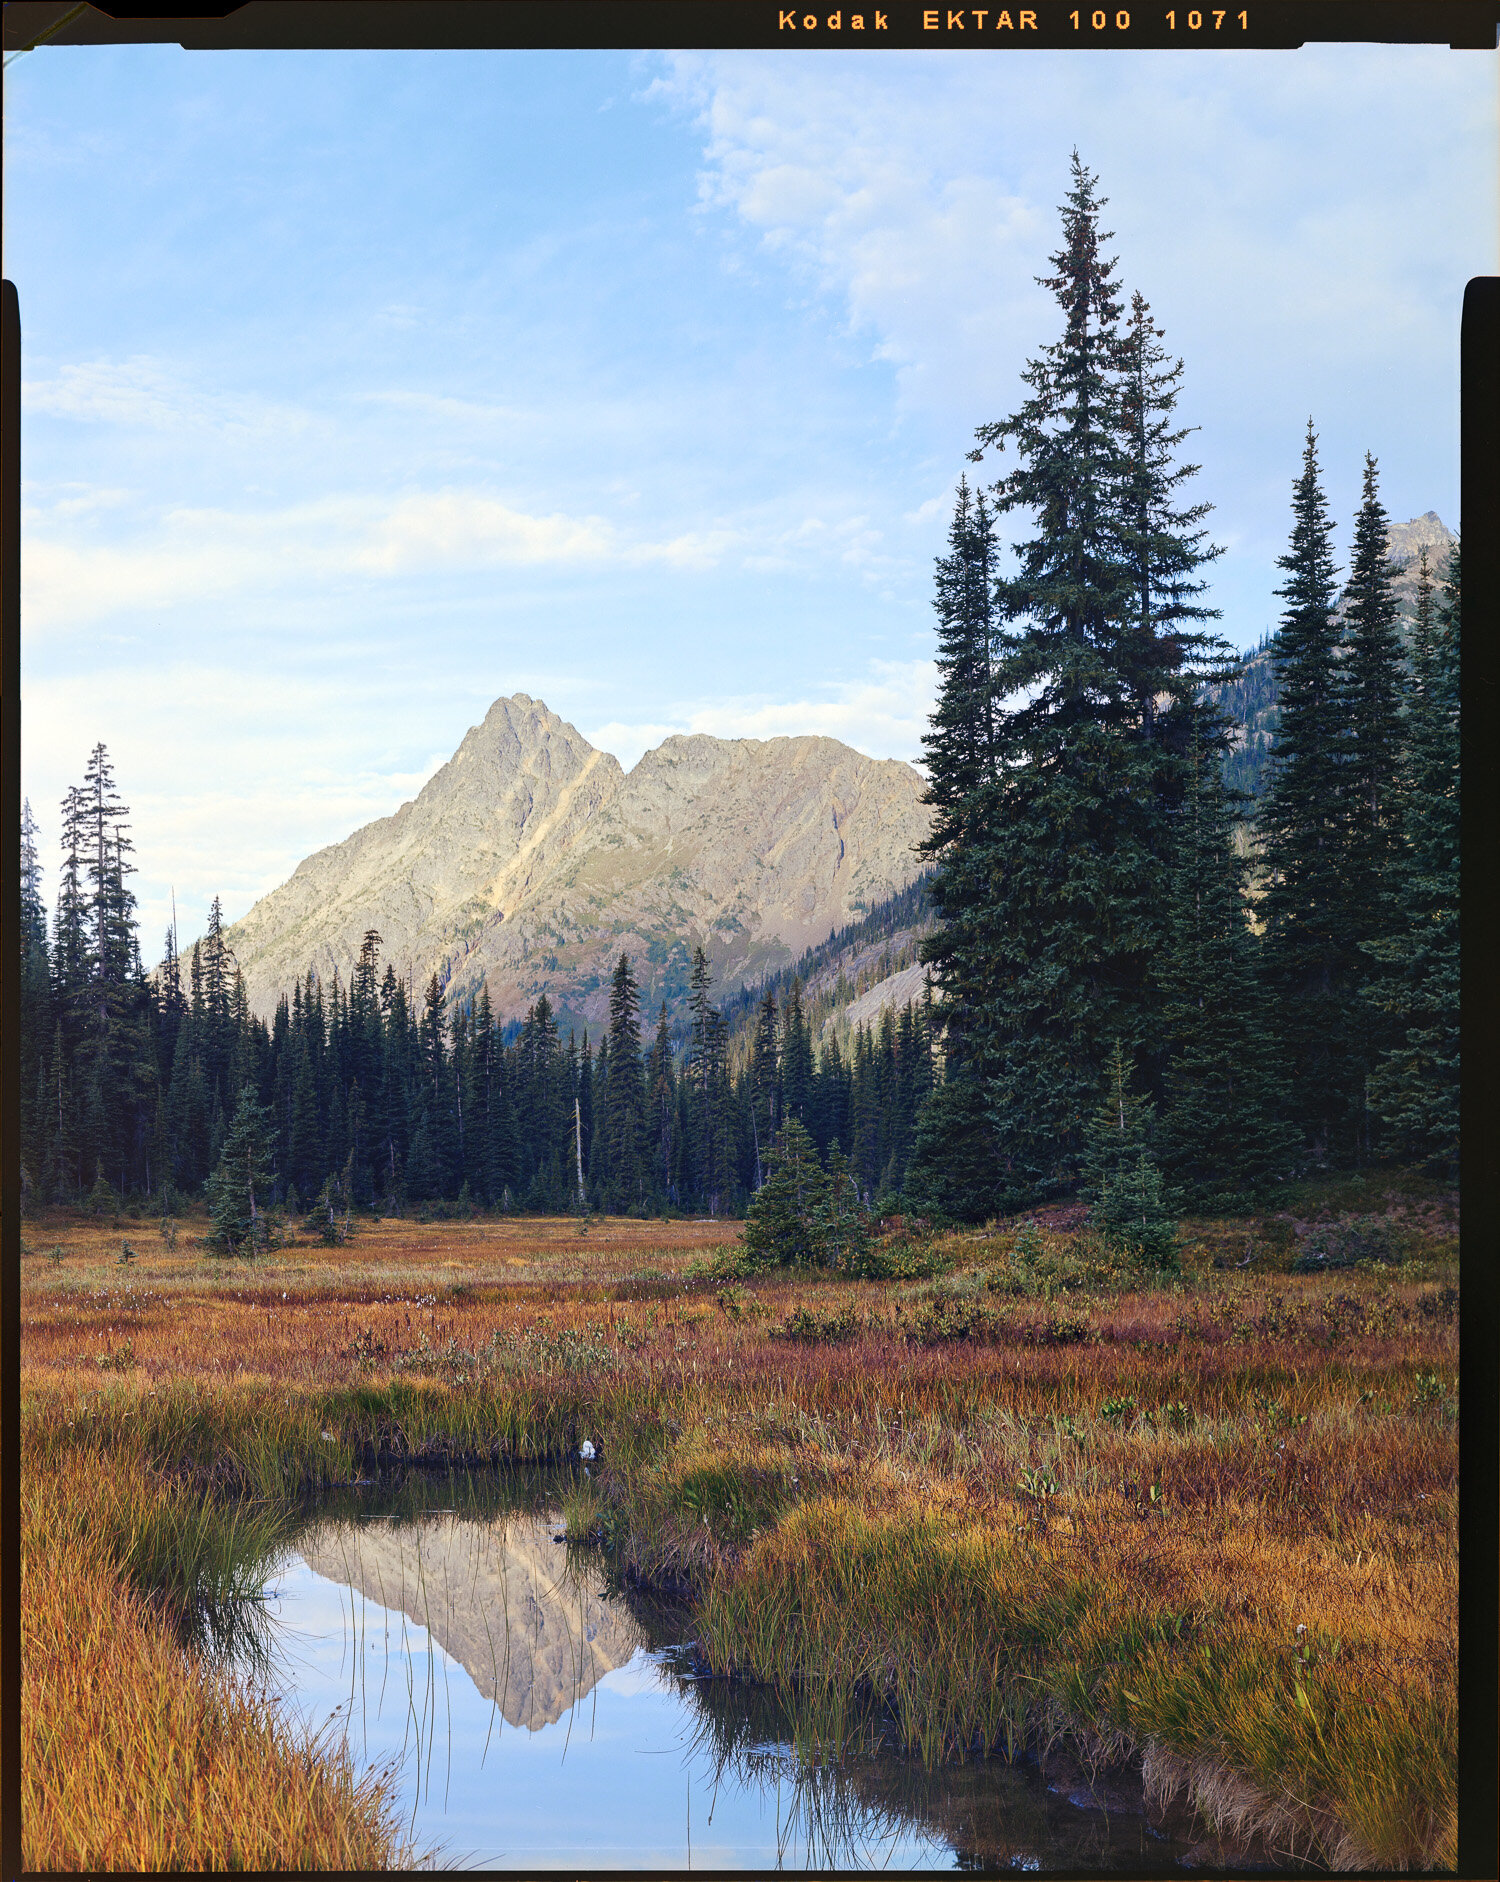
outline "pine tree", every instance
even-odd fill
[[[1085,1127],[1081,1195],[1096,1204],[1103,1200],[1111,1183],[1135,1167],[1142,1152],[1148,1151],[1155,1123],[1155,1105],[1133,1090],[1133,1069],[1122,1042],[1116,1038],[1105,1066],[1100,1102]]]
[[[764,1179],[764,1160],[776,1135],[780,1116],[779,1017],[774,990],[768,986],[761,1002],[751,1057],[751,1114],[755,1161],[754,1187],[758,1190]]]
[[[1120,1041],[1116,1041],[1106,1066],[1103,1099],[1086,1129],[1083,1194],[1093,1200],[1090,1221],[1102,1232],[1106,1243],[1137,1257],[1168,1268],[1177,1266],[1176,1230],[1167,1193],[1149,1144],[1155,1126],[1154,1105],[1131,1090],[1131,1067]]]
[[[646,1077],[648,1137],[652,1186],[664,1201],[676,1201],[674,1176],[676,1160],[675,1131],[677,1109],[671,1038],[665,1001],[659,1011],[658,1026],[648,1064]]]
[[[835,1140],[829,1148],[823,1194],[813,1211],[813,1232],[818,1261],[855,1277],[864,1274],[873,1242],[873,1227],[862,1197],[857,1177]]]
[[[811,1128],[811,1114],[815,1104],[815,1075],[812,1033],[803,1005],[801,979],[795,976],[784,1000],[781,1017],[780,1056],[779,1070],[781,1114],[785,1117],[795,1117]]]
[[[1389,1017],[1397,1037],[1370,1078],[1370,1103],[1385,1125],[1383,1147],[1399,1157],[1422,1160],[1433,1171],[1456,1171],[1459,1151],[1459,1040],[1460,774],[1459,701],[1461,583],[1460,550],[1455,544],[1447,568],[1442,610],[1435,610],[1425,549],[1422,554],[1412,652],[1412,681],[1399,809],[1403,843],[1393,875],[1394,916],[1388,936],[1365,947],[1383,969],[1367,988],[1367,997]]]
[[[23,1207],[30,1207],[48,1198],[53,1174],[49,1132],[50,1054],[54,1033],[51,968],[46,915],[41,892],[42,867],[37,846],[37,828],[28,799],[23,804],[21,839],[20,1027],[19,1052],[20,1183]]]
[[[688,1083],[691,1094],[691,1149],[694,1186],[700,1205],[714,1215],[728,1207],[733,1186],[731,1094],[727,1058],[727,1025],[720,1010],[709,999],[710,969],[701,945],[694,950],[691,974],[690,1008],[692,1016],[688,1063]]]
[[[1351,746],[1346,685],[1335,613],[1335,566],[1330,545],[1332,528],[1319,476],[1315,434],[1309,421],[1302,473],[1294,488],[1294,526],[1288,554],[1278,559],[1288,578],[1278,592],[1287,604],[1271,650],[1280,695],[1280,719],[1260,819],[1266,880],[1260,908],[1265,925],[1266,979],[1273,998],[1279,1065],[1291,1096],[1294,1117],[1318,1158],[1344,1158],[1353,1153],[1356,1106],[1362,1097],[1363,1075],[1351,1036],[1350,997],[1354,966],[1347,928],[1347,833]]]
[[[939,854],[963,833],[978,791],[995,778],[996,760],[991,650],[994,631],[993,602],[996,556],[993,519],[983,489],[971,495],[966,475],[961,477],[950,530],[948,554],[937,561],[935,607],[938,617],[938,692],[928,732],[923,736],[928,787],[923,800],[934,808],[934,832],[921,846],[928,854]]]
[[[1138,720],[1146,733],[1170,736],[1175,727],[1157,727],[1159,701],[1165,700],[1183,725],[1193,703],[1177,682],[1180,670],[1189,656],[1199,679],[1224,684],[1238,668],[1221,641],[1198,625],[1220,616],[1199,600],[1207,585],[1197,571],[1223,552],[1206,541],[1209,503],[1175,508],[1177,490],[1202,467],[1177,463],[1175,454],[1192,429],[1172,424],[1185,364],[1171,360],[1147,302],[1138,291],[1132,294],[1129,319],[1120,340],[1121,414],[1126,463],[1121,498],[1121,548],[1134,588],[1130,628],[1122,646],[1122,664],[1129,674]]]

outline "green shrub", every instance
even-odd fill
[[[856,1337],[860,1329],[860,1319],[854,1308],[848,1305],[825,1315],[804,1304],[797,1307],[777,1331],[780,1337],[811,1343],[834,1343],[846,1341]]]
[[[1327,1269],[1348,1267],[1363,1261],[1395,1264],[1403,1261],[1410,1254],[1413,1237],[1409,1229],[1385,1217],[1343,1215],[1333,1222],[1316,1225],[1306,1236],[1302,1250],[1292,1262],[1292,1272],[1315,1272]]]

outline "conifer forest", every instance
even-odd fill
[[[206,1202],[224,1244],[268,1238],[291,1214],[497,1210],[742,1214],[775,1175],[812,1160],[873,1209],[970,1222],[1077,1195],[1149,1233],[1176,1209],[1247,1209],[1289,1176],[1392,1162],[1451,1172],[1458,1156],[1458,775],[1459,555],[1421,570],[1414,619],[1398,615],[1376,459],[1370,455],[1342,574],[1312,421],[1297,465],[1271,654],[1280,713],[1261,794],[1235,789],[1234,652],[1215,629],[1208,506],[1193,501],[1177,407],[1184,370],[1141,294],[1126,295],[1104,253],[1096,179],[1076,159],[1052,275],[1058,336],[1027,364],[1018,409],[980,427],[936,573],[939,693],[926,738],[929,994],[840,1040],[816,1026],[796,975],[717,1001],[701,946],[685,1019],[644,1011],[631,958],[620,956],[599,1034],[561,1037],[547,997],[507,1026],[488,1004],[403,981],[372,928],[348,985],[310,975],[288,988],[269,1023],[251,1014],[216,903],[204,936],[146,965],[135,915],[130,814],[103,743],[62,805],[61,857],[50,918],[30,808],[23,831],[22,1189],[30,1205]]]

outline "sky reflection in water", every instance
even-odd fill
[[[922,1868],[1138,1868],[1170,1865],[1177,1851],[1132,1816],[1077,1809],[1049,1793],[1037,1771],[986,1760],[934,1774],[890,1753],[808,1766],[787,1741],[792,1727],[769,1693],[732,1682],[694,1680],[688,1659],[620,1598],[607,1598],[597,1567],[555,1543],[556,1517],[535,1510],[476,1521],[452,1515],[328,1522],[309,1528],[266,1581],[270,1689],[312,1729],[346,1730],[357,1767],[397,1766],[400,1802],[412,1842],[443,1866],[606,1869]]]

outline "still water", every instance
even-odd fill
[[[766,1689],[698,1674],[687,1614],[608,1589],[598,1558],[561,1544],[554,1478],[427,1478],[344,1496],[309,1513],[266,1577],[262,1624],[238,1652],[271,1701],[315,1730],[346,1736],[357,1767],[390,1767],[409,1838],[429,1861],[443,1867],[625,1869],[1168,1869],[1189,1858],[1188,1845],[1155,1834],[1128,1799],[1108,1811],[1075,1785],[1070,1796],[1032,1766],[982,1759],[934,1772],[880,1744],[879,1722],[836,1756],[798,1752],[794,1722]]]

